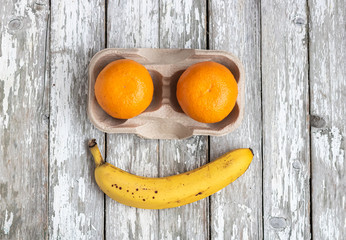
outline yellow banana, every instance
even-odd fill
[[[209,163],[191,171],[176,175],[167,177],[153,178],[137,176],[122,170],[104,161],[94,138],[89,143],[89,148],[94,158],[96,164],[95,175],[96,182],[103,192],[113,199],[123,204],[134,207],[148,209],[160,209],[178,207],[204,198],[213,194],[226,186],[235,180],[245,172],[249,166],[253,158],[253,153],[251,149],[247,148],[234,150]]]

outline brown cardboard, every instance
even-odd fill
[[[90,62],[89,67],[88,116],[92,123],[99,129],[104,132],[111,133],[134,133],[142,137],[152,139],[181,139],[190,137],[193,135],[207,135],[218,136],[226,134],[234,130],[240,125],[244,112],[244,99],[245,75],[243,66],[237,57],[227,52],[210,50],[180,49],[116,49],[108,48],[97,53]],[[209,124],[197,122],[186,115],[182,110],[179,105],[175,95],[177,82],[181,74],[191,65],[203,61],[213,61],[224,65],[232,72],[238,84],[238,96],[236,104],[231,113],[221,122]],[[94,93],[94,86],[96,78],[102,69],[109,63],[115,60],[125,58],[134,60],[145,66],[148,70],[153,80],[154,86],[154,96],[151,105],[141,114],[133,118],[127,120],[115,119],[102,110],[96,100]]]

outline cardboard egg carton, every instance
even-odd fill
[[[151,49],[147,48],[133,49],[116,49],[108,48],[97,53],[92,59],[89,65],[88,115],[91,122],[100,130],[107,133],[133,133],[145,138],[152,139],[181,139],[190,137],[194,135],[205,135],[218,136],[226,134],[234,130],[240,125],[244,112],[244,99],[245,75],[242,63],[233,55],[227,52],[210,50],[182,49]],[[202,61],[212,61],[217,62],[227,67],[233,74],[238,84],[238,95],[235,107],[225,119],[216,123],[202,123],[194,120],[184,113],[178,103],[176,96],[176,87],[178,79],[189,66]],[[154,85],[154,94],[153,99],[149,107],[141,114],[133,118],[125,120],[113,118],[104,111],[97,102],[94,92],[94,87],[96,79],[101,70],[110,62],[123,58],[135,60],[146,67],[152,78]]]

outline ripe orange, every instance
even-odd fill
[[[114,118],[125,119],[131,118],[136,116],[143,112],[151,103],[154,89],[152,80],[150,74],[144,66],[132,60],[126,59],[120,59],[122,60],[117,60],[110,63],[101,71],[96,80],[95,87],[95,94],[97,101],[104,111],[105,111]]]
[[[238,93],[237,83],[233,75],[227,67],[215,62],[208,61],[195,64],[186,69],[179,79],[178,81],[176,95],[179,103],[184,112],[194,120],[205,123],[214,123],[223,120],[232,110],[235,105]]]

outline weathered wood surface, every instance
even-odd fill
[[[108,39],[108,47],[127,47],[182,48],[204,48],[206,40],[205,28],[206,22],[206,11],[205,4],[193,6],[192,1],[178,2],[163,1],[158,5],[152,1],[139,3],[135,1],[122,2],[110,1],[108,5],[108,29],[107,33]],[[192,169],[207,162],[207,137],[195,137],[187,140],[169,141],[145,140],[133,135],[108,135],[109,140],[107,145],[108,161],[136,174],[146,176],[166,176]],[[195,204],[175,209],[152,211],[130,208],[117,203],[107,198],[106,217],[107,228],[106,236],[112,238],[119,237],[133,239],[139,238],[154,239],[174,239],[178,237],[182,239],[205,239],[208,235],[208,203],[207,199]],[[200,36],[194,40],[190,36]],[[125,225],[122,219],[128,219]],[[122,24],[128,20],[129,24]],[[143,23],[142,19],[148,20]]]
[[[310,170],[309,125],[308,121],[309,113],[308,57],[307,6],[305,0],[297,1],[261,1],[262,47],[262,98],[263,120],[263,201],[264,239],[310,239]]]
[[[159,47],[159,41],[158,30],[159,10],[158,2],[149,0],[143,1],[132,0],[128,1],[120,1],[108,0],[107,19],[107,47],[127,48],[140,47]],[[159,173],[158,166],[158,140],[150,140],[144,139],[132,134],[111,135],[107,134],[107,161],[122,169],[138,175],[150,177],[157,177]],[[107,197],[105,210],[106,214],[106,239],[159,239],[158,227],[159,223],[158,214],[158,210],[148,210],[132,208],[118,203]]]
[[[174,0],[176,1],[164,0],[160,2],[160,27],[159,31],[161,48],[206,48],[206,24],[207,22],[206,3],[192,0],[186,1]],[[209,235],[209,204],[208,197],[195,203],[172,209],[159,210],[159,239],[207,239]],[[208,160],[208,137],[204,136],[195,136],[188,139],[182,140],[160,140],[159,151],[159,176],[168,176],[188,171],[205,164]]]
[[[42,239],[47,236],[48,226],[47,220],[48,216],[47,204],[48,196],[48,97],[48,80],[45,74],[46,56],[46,44],[48,12],[48,1],[41,1],[39,5],[31,1],[22,0],[17,2],[7,1],[2,1],[0,7],[0,133],[0,239],[20,239],[24,236],[29,239]]]
[[[89,121],[87,115],[87,67],[92,56],[98,51],[104,47],[104,1],[86,1],[82,0],[76,1],[65,0],[63,1],[51,1],[50,60],[50,109],[49,164],[49,239],[102,239],[104,231],[104,195],[97,186],[94,180],[93,174],[95,167],[90,154],[88,152],[87,143],[90,138],[97,138],[100,146],[104,146],[104,134],[95,129]]]
[[[314,1],[309,1],[310,11],[310,75],[311,111],[311,154],[312,176],[312,235],[314,239],[345,239],[346,233],[346,179],[345,175],[346,171],[345,153],[346,145],[346,37],[346,1]]]
[[[345,144],[346,74],[344,66],[346,62],[346,18],[345,1],[302,0],[285,2],[279,1],[177,1],[102,0],[90,1],[28,1],[20,0],[15,2],[3,1],[0,7],[0,151],[1,162],[0,175],[0,239],[263,239],[343,239],[345,235]],[[103,47],[207,48],[231,51],[243,61],[246,72],[246,109],[243,122],[239,129],[226,136],[209,138],[198,136],[182,141],[146,140],[133,135],[106,135],[95,129],[89,121],[86,114],[87,86],[87,66],[91,57]],[[248,171],[234,183],[209,198],[179,208],[163,210],[141,210],[121,205],[106,197],[97,187],[93,177],[94,165],[87,149],[87,140],[96,137],[108,161],[125,170],[144,176],[163,176],[185,171],[199,166],[229,150],[240,147],[252,147],[255,153],[255,158]]]
[[[258,2],[249,0],[251,1],[211,1],[209,11],[209,32],[210,49],[217,49],[229,51],[238,56],[244,65],[246,74],[245,78],[246,86],[245,113],[243,121],[240,127],[235,131],[223,137],[211,137],[210,142],[210,154],[211,160],[220,156],[224,153],[236,148],[243,148],[251,147],[255,155],[253,161],[246,173],[233,183],[221,191],[211,196],[211,239],[262,239],[262,143],[261,94],[260,63],[260,6]]]

